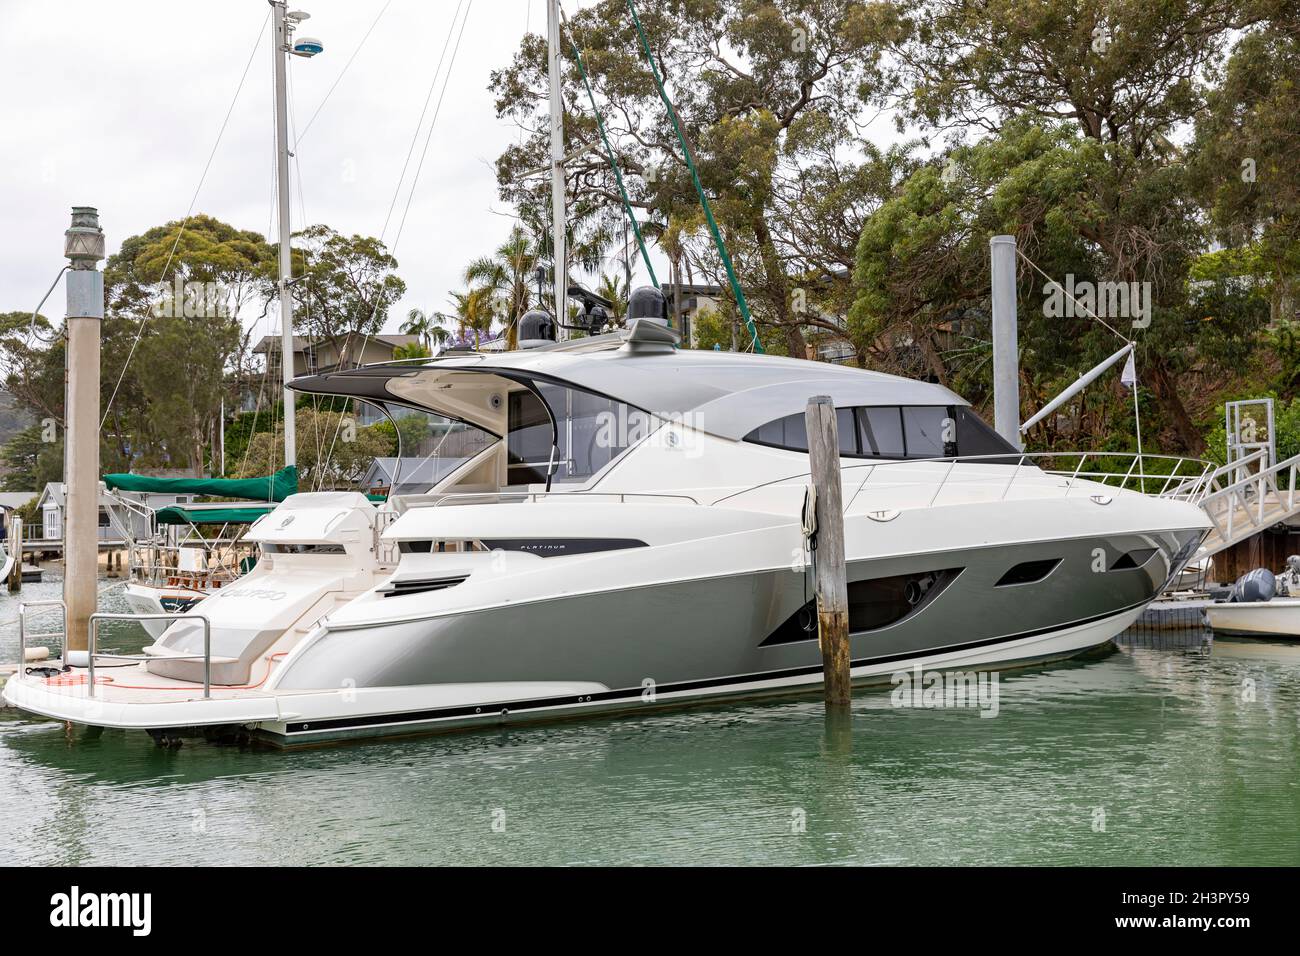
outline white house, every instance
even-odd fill
[[[125,533],[136,539],[146,539],[151,532],[149,517],[144,510],[130,509],[120,504],[117,498],[133,501],[151,512],[175,504],[185,504],[193,501],[194,495],[149,494],[130,492],[114,492],[116,498],[108,495],[101,481],[100,486],[98,539],[102,542],[125,544]],[[66,488],[63,482],[48,482],[37,500],[42,522],[40,527],[25,535],[29,540],[38,539],[48,542],[61,542],[63,538],[64,510],[66,503]]]

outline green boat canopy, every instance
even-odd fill
[[[270,504],[261,506],[234,506],[226,508],[189,508],[182,506],[171,506],[156,511],[156,520],[159,525],[209,525],[250,523],[275,509]]]
[[[288,466],[267,477],[240,479],[202,478],[162,478],[126,473],[104,475],[104,481],[109,489],[127,491],[172,494],[189,494],[279,502],[297,491],[298,482],[296,466]]]

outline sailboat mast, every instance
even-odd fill
[[[291,276],[289,155],[286,84],[286,59],[289,48],[289,37],[286,27],[286,3],[281,0],[270,0],[273,11],[273,36],[272,51],[274,65],[279,243],[278,281],[281,321],[281,359],[283,378],[284,436],[284,457],[286,466],[296,465],[296,435],[293,392],[287,386],[294,376],[293,321],[293,303],[290,285]]]
[[[565,231],[566,211],[565,192],[563,116],[560,63],[560,22],[558,0],[548,0],[547,7],[548,30],[548,60],[552,189],[552,223],[554,259],[553,278],[557,340],[569,338],[564,326],[567,322],[567,255]]]

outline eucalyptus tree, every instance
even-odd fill
[[[241,319],[247,309],[264,308],[273,295],[276,249],[259,233],[238,228],[201,213],[127,238],[105,265],[106,308],[103,351],[106,426],[124,462],[189,467],[201,473],[210,454],[215,460],[221,403],[230,396],[231,371],[237,371],[244,338]]]
[[[880,88],[881,58],[888,44],[901,39],[902,25],[894,5],[802,0],[670,0],[642,10],[640,17],[695,164],[758,321],[775,327],[782,345],[794,355],[805,352],[801,326],[825,323],[830,331],[841,332],[836,323],[799,310],[791,273],[801,273],[811,261],[838,263],[845,274],[852,259],[853,216],[863,213],[858,197],[841,192],[838,201],[849,222],[827,234],[841,239],[835,255],[811,255],[792,246],[800,235],[818,231],[804,202],[819,174],[838,183],[852,180],[859,163],[849,155],[860,145]],[[706,269],[716,268],[689,171],[624,0],[602,0],[574,15],[566,37],[579,46],[635,210],[646,219],[645,234]],[[523,138],[499,157],[497,167],[502,197],[521,206],[538,207],[543,175],[549,170],[546,130],[546,46],[541,37],[526,36],[510,65],[492,74],[498,114],[518,121]],[[567,141],[566,186],[576,209],[598,203],[615,227],[621,206],[571,48],[565,42],[563,87]],[[802,170],[820,166],[820,171],[801,178]]]
[[[337,341],[351,334],[372,335],[383,329],[389,310],[406,291],[406,284],[396,273],[398,262],[378,238],[358,235],[346,236],[325,225],[316,224],[296,233],[293,263],[295,311],[294,326],[322,340]]]
[[[1211,230],[1226,250],[1230,272],[1254,278],[1267,286],[1275,320],[1293,318],[1300,301],[1300,84],[1300,10],[1292,5],[1278,9],[1271,19],[1240,37],[1207,100],[1207,108],[1198,115],[1191,159],[1195,187],[1209,211]]]

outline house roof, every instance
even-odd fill
[[[29,502],[39,494],[35,491],[28,492],[0,492],[0,508],[11,509],[21,507]]]
[[[38,499],[38,505],[43,506],[51,501],[59,508],[63,508],[66,503],[66,488],[64,482],[48,482],[43,489]],[[106,495],[102,481],[99,486],[99,507],[104,507],[112,503]]]

